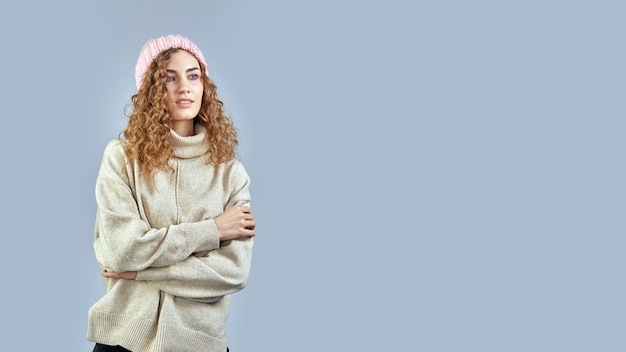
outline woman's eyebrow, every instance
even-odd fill
[[[190,68],[185,71],[186,73],[197,70],[201,70],[197,67],[193,67],[191,68]],[[177,73],[177,71],[173,69],[166,69],[166,72],[171,73]]]

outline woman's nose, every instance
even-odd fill
[[[189,84],[187,82],[183,81],[179,87],[179,91],[182,93],[189,92],[190,90]]]

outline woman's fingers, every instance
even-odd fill
[[[245,238],[254,236],[255,234],[254,230],[256,226],[256,223],[249,207],[245,206],[237,206],[229,209],[215,219],[216,225],[218,229],[220,240],[229,240]]]

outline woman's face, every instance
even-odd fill
[[[203,89],[200,66],[197,59],[187,51],[179,50],[171,55],[169,60],[166,65],[167,78],[166,81],[166,87],[167,91],[165,100],[166,106],[172,120],[172,125],[192,123],[194,118],[198,115],[202,103]]]

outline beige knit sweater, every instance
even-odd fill
[[[183,138],[172,131],[171,141],[175,157],[170,161],[174,171],[162,171],[149,178],[141,176],[137,164],[126,159],[121,140],[113,140],[106,147],[96,184],[97,213],[94,244],[95,254],[101,268],[118,272],[138,271],[137,280],[104,279],[106,294],[89,309],[88,340],[109,345],[120,345],[134,352],[226,352],[226,335],[225,328],[230,302],[229,295],[244,288],[249,274],[253,241],[248,239],[220,243],[214,218],[234,205],[249,205],[249,178],[242,164],[236,160],[218,165],[206,163],[209,146],[205,139],[206,131],[197,125],[197,135]]]

